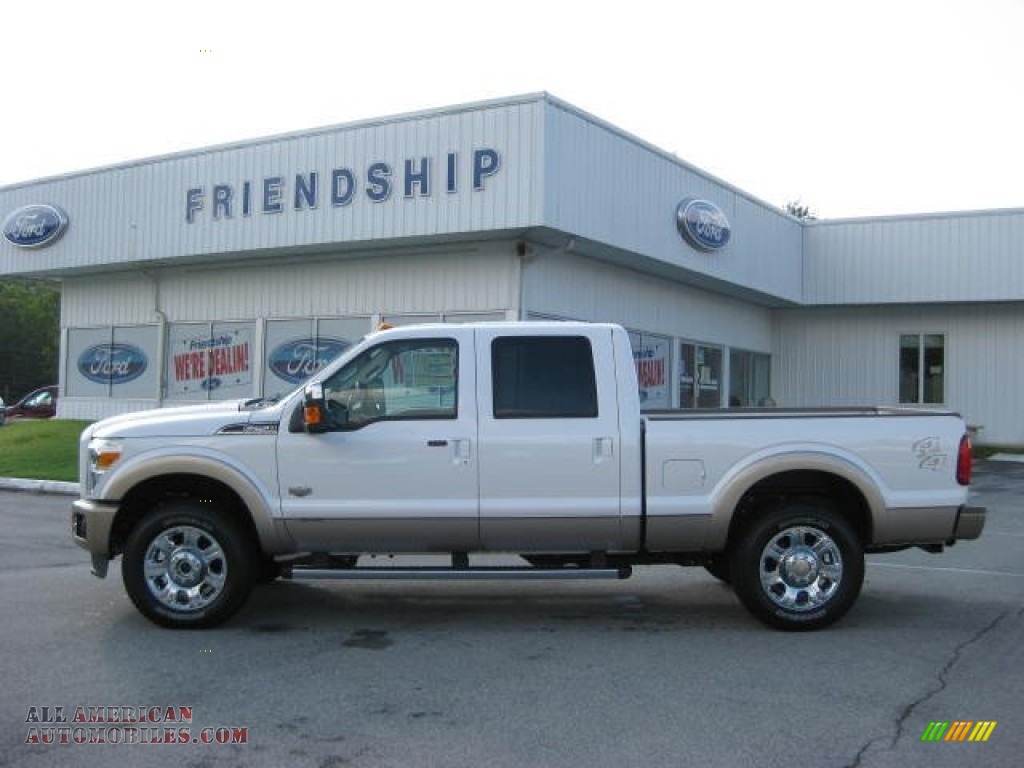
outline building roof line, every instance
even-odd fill
[[[227,151],[242,149],[280,142],[309,138],[328,134],[400,123],[490,109],[502,106],[512,106],[548,100],[552,97],[545,92],[536,92],[509,97],[493,99],[364,119],[326,125],[243,139],[187,149],[43,177],[0,186],[0,192],[41,184],[60,181],[107,172],[124,170]]]

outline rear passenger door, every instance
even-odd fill
[[[545,328],[512,335],[498,327],[477,329],[478,454],[480,493],[480,533],[484,547],[492,550],[566,552],[621,549],[619,433],[615,376],[606,374],[611,360],[599,360],[595,368],[594,352],[610,356],[610,330],[573,325],[567,330]]]

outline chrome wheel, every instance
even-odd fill
[[[834,506],[832,500],[809,497],[781,502],[776,506],[761,509],[738,534],[731,555],[731,574],[736,594],[752,614],[770,626],[789,631],[804,631],[817,629],[830,625],[847,613],[861,590],[864,573],[864,545],[856,530]]]
[[[146,548],[143,567],[143,577],[149,593],[163,606],[177,612],[189,613],[201,610],[216,600],[224,589],[228,573],[228,564],[222,544],[207,531],[191,525],[178,525],[166,529],[153,538]]]
[[[254,537],[234,516],[227,504],[214,500],[166,500],[143,513],[125,540],[122,574],[125,589],[137,609],[151,621],[163,626],[175,628],[209,628],[224,622],[243,606],[254,584],[258,565],[265,556]]]
[[[800,612],[811,611],[829,602],[839,589],[843,578],[843,560],[839,545],[820,528],[798,524],[779,531],[768,540],[761,553],[759,574],[762,588],[767,598],[774,604],[789,611]]]

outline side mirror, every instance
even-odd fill
[[[303,403],[303,424],[306,431],[310,433],[322,433],[328,431],[328,418],[327,407],[322,384],[318,383],[312,383],[305,388]]]

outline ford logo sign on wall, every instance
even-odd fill
[[[729,222],[723,211],[707,200],[692,198],[688,198],[679,203],[676,213],[678,230],[687,242],[697,249],[704,251],[716,251],[722,249],[730,241],[731,231]]]
[[[298,384],[317,372],[350,346],[345,340],[321,336],[316,338],[306,338],[284,342],[272,350],[269,356],[268,365],[275,375],[290,383]]]
[[[77,367],[82,376],[95,383],[106,384],[123,384],[138,378],[146,371],[149,362],[143,350],[133,345],[118,343],[93,345],[82,352],[78,359]]]
[[[29,205],[16,210],[7,217],[3,225],[3,234],[6,240],[16,246],[24,248],[39,248],[47,246],[59,239],[68,226],[68,217],[60,208],[50,205]]]

